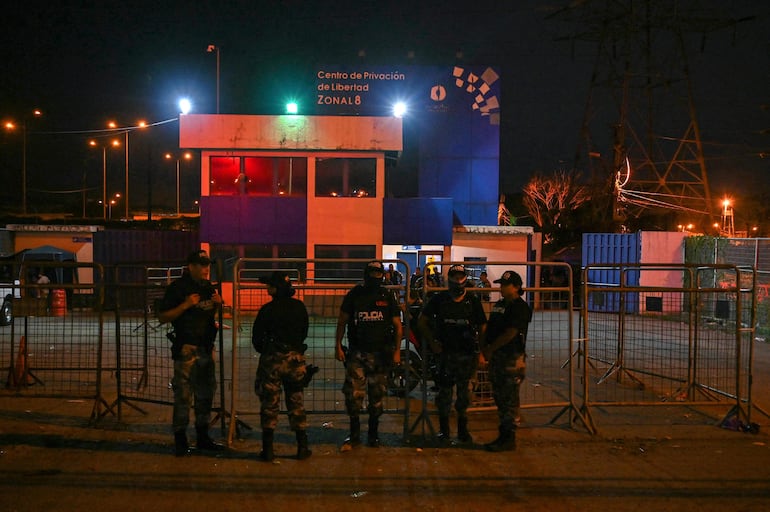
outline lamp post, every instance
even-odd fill
[[[124,190],[125,194],[125,219],[129,220],[129,134],[133,129],[146,127],[146,121],[139,121],[135,127],[126,127],[123,132],[125,137],[125,186]],[[115,122],[111,122],[107,125],[113,129],[119,128]]]
[[[120,193],[115,193],[112,198],[108,201],[107,205],[106,205],[108,209],[108,219],[111,220],[112,218],[112,207],[116,205],[121,196]]]
[[[29,115],[25,114],[22,119],[21,129],[22,133],[22,212],[25,216],[27,213],[27,174],[26,170],[27,152],[27,120],[29,119]],[[33,109],[31,113],[33,117],[42,117],[42,112],[38,109]],[[17,127],[13,122],[6,122],[5,125],[6,129],[13,130]]]
[[[207,48],[208,53],[216,52],[216,113],[219,114],[220,112],[220,101],[219,103],[220,95],[220,49],[217,45],[210,44]]]
[[[176,212],[178,218],[181,214],[180,207],[180,158],[176,158]],[[192,154],[186,151],[182,156],[185,160],[189,160],[192,158]],[[175,157],[170,153],[166,153],[165,158],[169,160],[173,159]]]
[[[103,178],[102,197],[103,219],[107,221],[107,203],[106,190],[107,186],[106,159],[106,153],[107,145],[102,145],[101,147],[103,151]],[[114,147],[119,147],[120,143],[116,140],[112,140],[108,145]],[[89,143],[90,146],[95,147],[99,146],[96,140],[90,140]]]

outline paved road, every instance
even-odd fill
[[[283,420],[277,436],[278,459],[273,465],[255,460],[260,445],[258,432],[245,431],[226,454],[216,457],[200,453],[180,460],[171,455],[168,407],[148,406],[148,415],[128,414],[121,426],[107,418],[97,428],[86,425],[91,403],[48,399],[26,400],[0,397],[0,511],[80,510],[97,509],[114,511],[159,510],[400,510],[655,511],[767,511],[770,500],[770,442],[766,429],[756,435],[730,431],[713,426],[688,424],[687,414],[700,414],[686,409],[665,414],[644,412],[645,419],[632,412],[606,412],[601,433],[593,437],[581,430],[549,425],[546,414],[527,413],[519,433],[519,449],[514,453],[489,454],[479,446],[495,437],[495,417],[489,413],[473,415],[471,427],[477,444],[470,448],[439,448],[419,437],[402,442],[400,417],[388,417],[383,426],[384,447],[342,453],[337,449],[346,432],[346,419],[340,416],[314,417],[310,435],[314,454],[308,461],[293,460],[295,446]]]

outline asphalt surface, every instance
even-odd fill
[[[567,415],[554,410],[524,409],[516,452],[488,453],[482,445],[497,436],[494,412],[473,413],[470,423],[474,445],[438,447],[423,421],[404,439],[402,416],[387,415],[381,427],[383,446],[342,452],[339,448],[347,432],[347,417],[311,415],[310,439],[314,455],[305,461],[294,460],[296,447],[284,417],[276,434],[276,462],[259,462],[260,434],[247,421],[228,450],[220,454],[198,453],[179,459],[172,455],[169,406],[142,405],[147,415],[127,407],[121,422],[108,415],[95,425],[88,421],[94,404],[86,401],[0,395],[0,511],[77,511],[93,509],[114,511],[201,510],[384,510],[461,511],[502,510],[555,511],[770,511],[770,419],[762,412],[770,410],[770,344],[758,343],[756,350],[753,420],[761,429],[755,434],[721,428],[719,424],[729,409],[728,405],[703,410],[684,406],[591,409],[598,432],[592,436],[576,421],[570,429]],[[217,427],[212,437],[225,439]]]

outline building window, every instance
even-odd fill
[[[225,195],[238,195],[237,181],[240,174],[241,160],[239,157],[210,157],[210,195],[214,196]]]
[[[271,259],[306,258],[306,245],[279,245],[265,244],[241,245],[211,244],[210,249],[210,255],[216,261],[222,261],[222,280],[230,282],[234,280],[234,268],[237,261],[241,258],[267,258]],[[241,263],[241,279],[252,280],[276,270],[283,270],[293,275],[297,275],[303,278],[306,273],[306,264],[302,262],[293,262],[287,263],[267,261],[261,262],[252,261]]]
[[[375,197],[376,187],[376,159],[372,158],[355,159],[351,158],[317,158],[316,163],[316,188],[315,193],[316,197]]]
[[[210,158],[210,195],[235,195],[305,197],[307,188],[307,159],[294,157],[223,157],[215,156]]]
[[[356,282],[363,280],[363,270],[365,265],[361,263],[345,262],[315,262],[315,281],[319,282]],[[329,245],[315,245],[315,258],[320,259],[374,259],[376,256],[376,247],[373,245],[351,246]]]

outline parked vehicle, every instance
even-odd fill
[[[1,268],[0,279],[0,296],[2,299],[2,306],[0,306],[0,326],[6,326],[11,324],[13,320],[13,300],[21,298],[20,285],[20,281],[13,278],[13,272],[14,266],[12,261],[5,261],[0,264]]]

